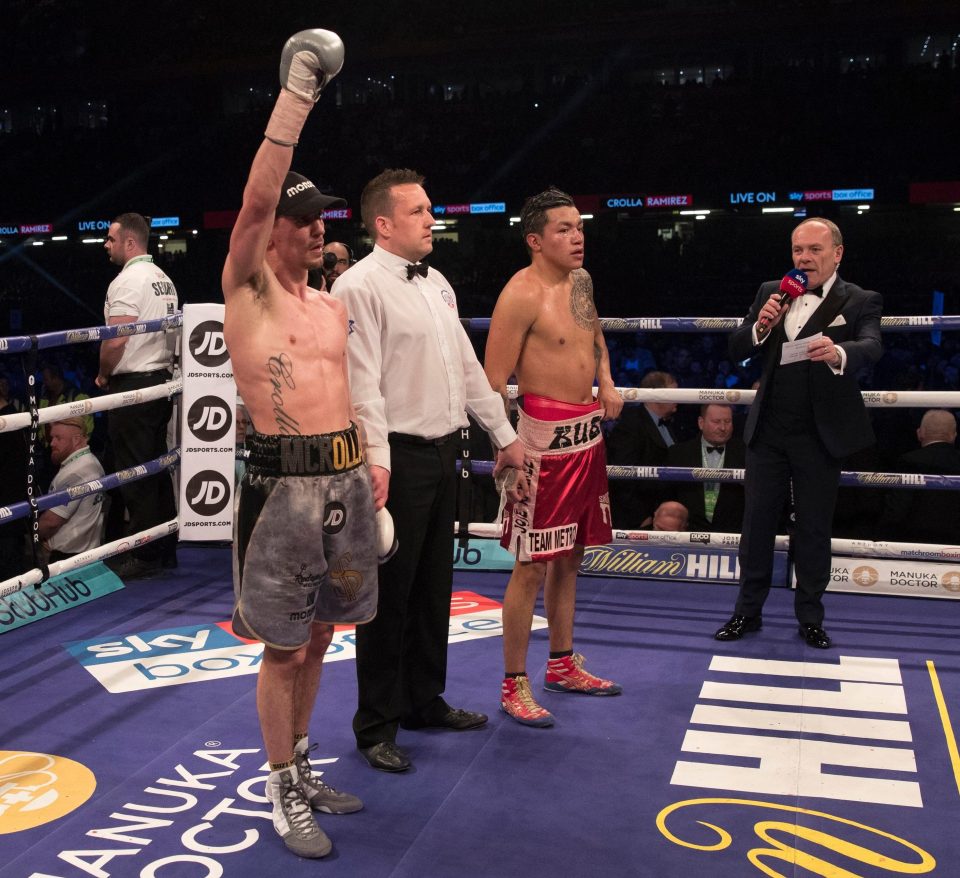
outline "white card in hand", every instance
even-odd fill
[[[814,335],[793,341],[785,342],[782,347],[781,358],[780,364],[782,365],[809,360],[810,356],[807,349],[810,343],[823,337],[821,332]]]

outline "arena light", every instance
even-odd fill
[[[866,211],[870,210],[871,206],[872,205],[866,204],[858,204],[857,207],[858,211]]]
[[[104,242],[104,238],[86,238],[82,239],[81,243],[86,244],[95,244]]]
[[[712,211],[709,209],[701,209],[697,210],[693,209],[687,210],[680,210],[679,213],[681,215],[691,215],[699,217],[709,215]]]
[[[763,214],[789,213],[793,213],[795,209],[794,207],[765,207],[761,209]]]
[[[61,236],[54,236],[50,239],[53,241],[64,241],[68,240],[68,236],[64,235],[59,235]]]
[[[589,220],[594,218],[594,214],[581,214],[581,219],[584,220]]]
[[[707,217],[708,216],[704,213],[700,213],[700,214],[695,215],[695,220],[700,221],[704,221]]]
[[[45,242],[43,241],[33,241],[31,242],[32,246],[44,246]]]

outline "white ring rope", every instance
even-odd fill
[[[933,544],[924,544],[832,538],[831,543],[832,553],[845,556],[889,558],[920,560],[960,561],[960,546]],[[623,530],[614,528],[613,539],[622,542],[633,542],[662,547],[683,546],[691,548],[704,547],[704,535],[693,532],[671,532],[651,531],[639,529]],[[467,533],[478,538],[499,540],[502,534],[502,526],[498,523],[469,523]],[[740,547],[740,534],[711,532],[709,545],[713,548],[736,550]],[[774,548],[786,552],[789,547],[789,536],[777,535]]]
[[[130,535],[79,554],[50,564],[48,568],[49,578],[69,572],[96,561],[100,561],[163,537],[178,530],[178,523],[176,518],[135,534]],[[40,568],[34,568],[18,576],[0,582],[0,600],[27,587],[41,584],[46,578]]]
[[[175,379],[165,383],[141,389],[122,392],[45,407],[38,409],[38,423],[45,424],[72,417],[79,417],[96,412],[100,412],[173,396],[182,392],[183,379]],[[25,411],[0,418],[0,433],[29,427],[31,422],[30,411]]]
[[[176,532],[179,522],[175,519],[82,553],[0,582],[0,599],[29,586],[39,585],[49,577],[66,573]],[[38,410],[38,424],[42,424],[174,396],[182,392],[183,379],[177,378],[160,385],[45,407]],[[24,352],[33,347],[45,348],[144,332],[168,331],[182,324],[180,313],[161,321],[51,333],[44,336],[0,339],[0,352]],[[831,539],[832,552],[853,557],[960,561],[960,546],[839,539]],[[657,403],[750,405],[755,399],[756,391],[735,389],[617,388],[617,393],[628,403]],[[735,329],[742,322],[740,318],[609,318],[600,320],[605,330],[629,332],[652,330],[698,332]],[[709,535],[711,546],[733,550],[739,548],[740,534],[643,531],[636,529],[614,531],[615,540],[658,546],[701,547]],[[960,391],[862,391],[866,407],[921,407],[960,408]],[[688,481],[717,481],[717,470],[702,473],[696,469],[616,466],[608,468],[620,478],[661,479],[660,470]],[[954,329],[960,317],[883,317],[883,328],[906,330]],[[843,473],[862,486],[925,487],[906,483],[901,474]],[[0,417],[0,433],[31,427],[30,411]],[[468,534],[485,539],[499,539],[503,529],[499,523],[469,523]],[[489,319],[463,319],[469,329],[489,328]],[[92,482],[73,490],[85,494],[107,489]],[[777,535],[775,549],[789,550],[789,536]],[[729,481],[741,481],[743,470],[729,470]],[[517,385],[507,387],[510,398],[517,398]],[[926,487],[951,487],[945,483]]]

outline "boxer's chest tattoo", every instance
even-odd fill
[[[299,421],[285,408],[284,389],[295,389],[296,385],[293,377],[293,361],[287,353],[283,352],[269,358],[266,365],[270,378],[270,383],[272,388],[271,399],[275,421],[279,433],[285,435],[301,435]]]
[[[588,274],[579,271],[574,273],[573,284],[570,295],[570,311],[577,325],[583,329],[592,331],[594,327],[594,322],[597,316],[592,293],[592,283]]]

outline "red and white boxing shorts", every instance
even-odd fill
[[[562,402],[526,393],[520,400],[518,434],[524,445],[524,471],[530,487],[527,498],[519,503],[507,502],[503,511],[501,544],[522,561],[547,561],[572,552],[575,546],[601,545],[611,542],[612,535],[605,448],[602,435],[600,406],[595,402],[585,405]]]

